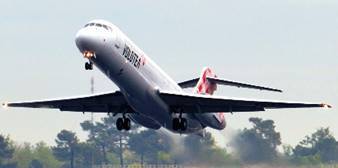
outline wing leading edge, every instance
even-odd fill
[[[326,107],[331,108],[331,106],[326,104],[311,103],[293,102],[272,101],[258,100],[252,100],[229,98],[221,97],[205,95],[194,94],[178,93],[160,92],[160,97],[172,108],[178,108],[182,109],[184,113],[197,113],[220,112],[242,112],[261,111],[265,111],[265,109],[293,108],[305,108]]]
[[[121,92],[117,91],[118,92],[100,94],[71,98],[59,99],[47,100],[35,101],[23,102],[3,103],[3,106],[14,107],[18,107],[39,108],[43,108],[58,109],[61,111],[87,112],[108,113],[106,112],[115,113],[121,113],[122,110],[131,109],[125,99]]]

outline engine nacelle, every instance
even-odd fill
[[[215,129],[222,130],[226,127],[226,122],[223,115],[222,116],[217,113],[205,113],[203,114],[195,114],[195,116],[202,124],[202,125],[210,127]]]

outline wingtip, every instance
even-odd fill
[[[6,109],[8,108],[8,102],[3,102],[2,105],[3,108]]]
[[[279,89],[270,88],[272,89],[270,89],[269,87],[269,91],[280,92],[278,93],[283,93],[283,91]],[[264,89],[259,89],[262,90]]]
[[[321,107],[326,108],[332,108],[332,106],[328,104],[323,103],[322,102]]]

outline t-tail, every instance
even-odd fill
[[[217,75],[213,72],[211,68],[207,67],[203,68],[203,69],[199,79],[195,87],[195,88],[194,92],[198,94],[211,95],[215,94],[214,93],[217,89],[217,83],[213,81],[207,79],[217,79]],[[196,114],[196,116],[201,122],[204,126],[208,126],[212,128],[221,130],[225,128],[226,124],[225,118],[223,112],[220,112],[216,113],[210,113],[200,114]]]
[[[203,68],[201,75],[199,79],[195,88],[195,92],[199,94],[204,94],[213,95],[214,91],[218,90],[217,89],[217,85],[216,83],[209,80],[206,78],[217,78],[216,74],[215,74],[210,68],[207,67]]]

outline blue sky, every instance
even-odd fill
[[[338,2],[333,0],[291,0],[287,1],[269,0],[249,0],[205,1],[199,0],[181,1],[177,0],[167,1],[144,0],[134,1],[68,1],[64,0],[54,1],[33,0],[29,1],[13,0],[9,1],[1,1],[0,21],[1,76],[0,101],[11,101],[61,97],[88,94],[90,90],[90,77],[95,75],[95,90],[99,92],[117,90],[116,86],[97,70],[90,72],[84,70],[84,60],[75,45],[74,38],[77,31],[87,22],[93,19],[105,19],[114,23],[170,75],[178,82],[198,76],[204,66],[210,66],[220,77],[283,89],[284,93],[273,93],[225,87],[219,87],[218,95],[267,99],[319,102],[328,102],[337,108],[338,60]],[[75,130],[82,138],[86,137],[79,125],[81,121],[91,118],[89,114],[61,112],[54,110],[32,109],[0,109],[0,133],[9,135],[20,142],[36,142],[42,140],[52,144],[57,133],[63,128]],[[283,143],[295,144],[318,127],[329,127],[338,139],[337,109],[333,108],[329,110],[315,109],[287,110],[273,110],[263,113],[227,114],[228,129],[217,136],[218,141],[227,141],[229,137],[228,131],[249,127],[248,117],[261,117],[265,119],[273,119],[277,125],[276,129],[281,132]],[[97,119],[103,115],[94,115]]]

